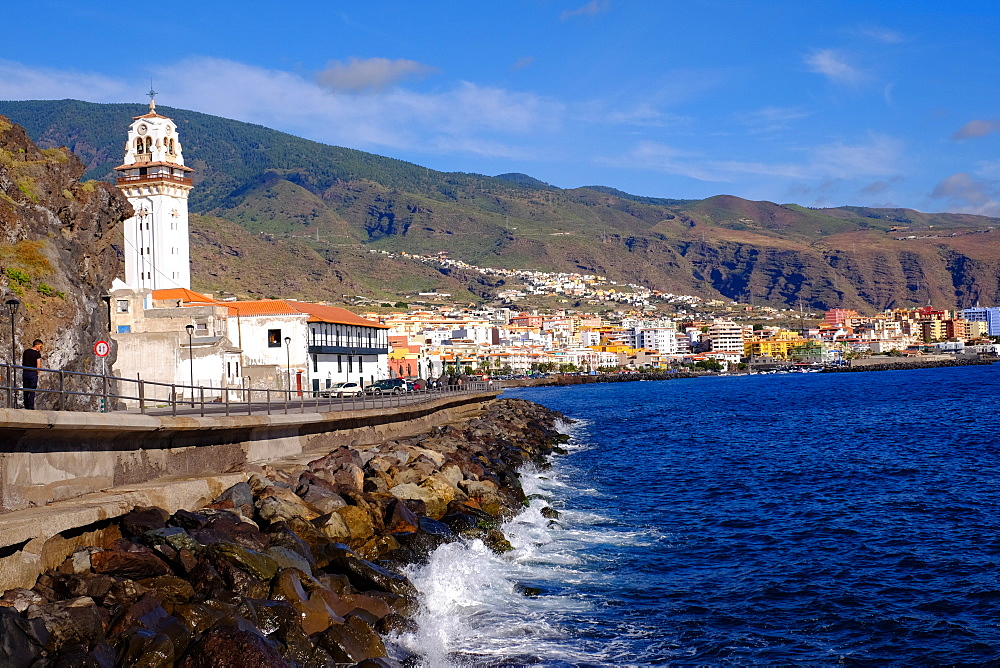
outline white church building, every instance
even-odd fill
[[[125,222],[124,244],[125,252],[125,285],[134,290],[151,289],[190,288],[190,266],[187,198],[193,184],[189,174],[194,170],[184,165],[183,153],[175,122],[156,113],[155,102],[151,99],[148,113],[134,118],[129,130],[123,163],[115,169],[120,173],[116,183],[128,198],[136,214]]]
[[[187,198],[193,186],[190,168],[185,166],[176,123],[157,113],[152,98],[147,114],[133,118],[117,183],[132,205],[136,214],[125,222],[124,236],[125,278],[115,279],[108,301],[111,336],[117,346],[117,357],[111,375],[173,385],[207,387],[206,398],[217,398],[227,391],[235,401],[243,388],[292,390],[296,396],[308,395],[339,381],[353,381],[364,385],[389,376],[387,327],[338,307],[289,300],[225,301],[190,290],[190,252]],[[189,398],[191,390],[178,387],[178,394]],[[121,394],[132,395],[129,387],[122,387]]]

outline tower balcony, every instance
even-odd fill
[[[189,186],[193,186],[193,181],[189,178],[163,173],[158,174],[136,175],[129,175],[119,176],[117,180],[117,185],[138,185],[146,183],[165,182]]]

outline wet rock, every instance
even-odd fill
[[[330,605],[329,597],[323,595],[325,591],[331,597],[336,595],[321,587],[317,587],[311,594],[307,593],[301,582],[306,575],[295,569],[284,569],[279,573],[272,586],[270,598],[274,600],[285,601],[298,611],[301,616],[300,622],[305,633],[310,635],[325,630],[335,623],[340,623],[344,620]]]
[[[435,490],[427,488],[411,483],[406,483],[395,486],[388,491],[398,499],[405,500],[414,499],[423,502],[426,508],[427,515],[433,517],[438,518],[442,516],[447,508],[447,504],[454,496],[453,492],[447,501],[437,495]]]
[[[416,596],[416,590],[407,578],[366,560],[362,558],[345,545],[341,544],[332,544],[324,547],[323,553],[328,558],[328,564],[324,569],[329,570],[335,569],[346,575],[354,587],[361,591],[365,591],[373,589],[387,591],[403,596]]]
[[[298,520],[312,520],[321,514],[314,508],[310,506],[293,494],[289,495],[296,500],[291,500],[274,495],[261,498],[257,503],[257,508],[259,516],[268,522]]]
[[[190,530],[191,536],[205,545],[221,542],[234,543],[249,549],[259,551],[267,547],[268,541],[256,525],[241,520],[236,514],[226,511],[216,511],[209,517],[209,521],[203,528]]]
[[[300,554],[287,548],[279,546],[274,546],[266,549],[265,553],[273,559],[277,564],[279,568],[295,568],[305,573],[312,574],[312,565]]]
[[[27,616],[29,620],[41,620],[49,635],[46,645],[47,649],[59,651],[63,646],[73,644],[87,644],[96,640],[103,640],[109,613],[102,608],[97,607],[94,601],[87,596],[38,606],[33,606],[28,609]]]
[[[118,641],[119,650],[115,665],[122,666],[164,667],[173,666],[178,657],[177,650],[169,637],[143,628],[134,628],[128,630]]]
[[[206,547],[203,551],[209,555],[217,555],[261,580],[270,580],[277,572],[279,567],[277,562],[268,555],[235,544],[219,542]]]
[[[194,588],[199,595],[207,599],[218,599],[221,593],[227,590],[227,583],[213,564],[206,560],[199,562],[196,567],[189,572],[189,578],[192,583]]]
[[[108,608],[124,608],[133,604],[146,590],[138,585],[132,580],[128,579],[115,579],[110,589],[104,597],[103,601],[103,605]]]
[[[341,540],[350,538],[351,534],[350,530],[340,513],[332,512],[313,520],[313,525],[327,538],[333,540]]]
[[[288,661],[307,666],[325,666],[327,661],[333,662],[323,650],[319,650],[322,654],[317,654],[318,649],[304,631],[300,623],[300,613],[286,601],[252,600],[250,602],[254,609],[258,628],[270,638],[275,639],[284,646],[283,656]]]
[[[188,534],[186,530],[178,526],[164,527],[148,531],[143,534],[139,537],[140,542],[150,547],[154,547],[158,545],[169,545],[175,550],[187,549],[192,552],[196,552],[199,547],[199,543]]]
[[[132,579],[142,579],[171,573],[169,566],[147,548],[129,550],[110,550],[98,552],[91,555],[91,562],[93,570],[98,573],[104,573]]]
[[[155,592],[160,601],[173,604],[186,603],[195,597],[195,591],[191,584],[179,577],[172,575],[165,575],[138,581],[139,585]]]
[[[407,532],[414,532],[418,530],[419,517],[403,503],[398,500],[391,503],[389,513],[386,518],[385,523],[386,531],[390,533]]]
[[[376,657],[374,658],[370,658],[355,664],[354,668],[402,668],[403,664],[393,659],[385,657]]]
[[[202,633],[224,620],[231,620],[234,615],[235,606],[212,600],[208,600],[201,603],[182,604],[175,606],[174,613],[177,618],[181,620],[184,625],[196,634]]]
[[[511,551],[514,549],[502,532],[496,529],[490,529],[481,536],[481,539],[485,545],[495,553],[500,554]]]
[[[374,534],[374,527],[372,516],[365,510],[357,506],[346,506],[334,511],[342,520],[348,531],[348,537],[357,541],[365,540]]]
[[[32,590],[21,588],[14,588],[16,589],[7,590],[0,599],[0,607],[11,608],[22,614],[30,605],[42,605],[46,603],[46,599],[36,592]]]
[[[235,507],[246,506],[253,506],[254,501],[253,496],[253,492],[249,484],[245,482],[241,482],[234,485],[222,493],[215,501],[216,503],[227,500],[231,501]]]
[[[79,597],[83,596],[91,598],[103,604],[107,596],[118,581],[114,576],[102,574],[81,574],[73,576],[67,576],[60,582],[68,597]]]
[[[209,517],[200,513],[192,512],[181,509],[175,512],[168,520],[168,525],[173,526],[180,527],[188,531],[195,529],[200,529],[207,525],[209,521]]]
[[[21,615],[12,607],[0,607],[0,665],[13,667],[22,666],[31,666],[42,657],[44,649],[48,642],[48,632],[42,619],[27,619]]]
[[[359,662],[367,659],[386,656],[386,651],[382,640],[372,627],[359,617],[351,617],[342,624],[334,625],[321,636],[319,641],[321,646],[329,652],[334,661],[345,662]]]
[[[384,636],[389,635],[401,635],[409,633],[415,633],[419,630],[416,622],[409,617],[393,612],[379,620],[375,627],[376,631]]]
[[[343,498],[334,492],[319,486],[318,485],[301,485],[296,491],[299,496],[305,501],[324,513],[329,513],[334,511],[347,505]]]
[[[560,517],[560,513],[554,509],[549,506],[545,506],[540,510],[540,514],[544,517],[550,519],[557,519]]]
[[[270,546],[279,546],[290,550],[301,556],[308,561],[311,567],[315,567],[315,560],[308,544],[302,539],[294,533],[283,523],[272,524],[266,535]]]
[[[90,557],[92,553],[99,552],[99,548],[78,547],[74,551],[63,563],[58,570],[65,574],[78,574],[89,573],[91,569],[91,561]]]
[[[91,649],[83,645],[76,645],[63,648],[58,657],[52,663],[53,668],[113,668],[116,664],[116,657],[115,650],[108,643],[98,643]]]
[[[135,536],[139,536],[149,531],[163,528],[170,514],[158,507],[138,507],[122,517],[120,524],[121,530],[128,535]]]
[[[178,668],[292,668],[291,664],[284,659],[276,648],[259,633],[247,628],[240,628],[234,625],[218,625],[207,632],[191,646],[182,660],[177,664]]]

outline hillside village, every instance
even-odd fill
[[[152,98],[147,113],[133,118],[116,184],[135,211],[124,223],[124,276],[117,277],[106,297],[108,329],[116,350],[110,375],[174,385],[182,396],[210,387],[209,395],[247,388],[289,390],[300,396],[321,393],[339,383],[355,383],[362,389],[388,378],[429,379],[466,374],[502,377],[540,372],[587,373],[620,370],[666,370],[690,367],[715,370],[770,369],[792,365],[816,367],[868,355],[918,356],[936,353],[996,352],[1000,333],[1000,308],[972,308],[956,311],[931,308],[893,309],[870,317],[840,308],[821,314],[669,293],[632,283],[621,284],[596,273],[550,272],[481,267],[441,252],[433,255],[397,253],[408,261],[489,277],[500,288],[493,299],[461,307],[443,293],[418,294],[394,307],[361,297],[354,301],[360,313],[325,303],[285,299],[240,300],[192,291],[187,195],[195,188],[191,167],[186,166],[177,124],[157,112]],[[390,252],[372,250],[374,262]]]

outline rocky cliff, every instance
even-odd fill
[[[0,282],[4,301],[14,298],[22,302],[14,317],[16,363],[20,363],[20,351],[38,337],[46,343],[42,364],[45,368],[101,374],[101,365],[93,353],[94,342],[108,338],[108,305],[103,299],[119,269],[120,223],[133,213],[127,199],[111,184],[95,181],[79,182],[85,170],[83,164],[65,148],[39,149],[21,128],[0,115]],[[0,327],[0,360],[7,362],[11,353],[11,324],[5,308]],[[66,380],[66,390],[95,392],[100,386],[100,379],[75,377]],[[95,407],[95,402],[85,397],[69,397],[65,406],[83,409]],[[57,377],[43,374],[39,387],[53,389],[57,387]],[[55,405],[55,395],[41,395],[38,400],[39,409]],[[114,361],[113,350],[107,366]]]

